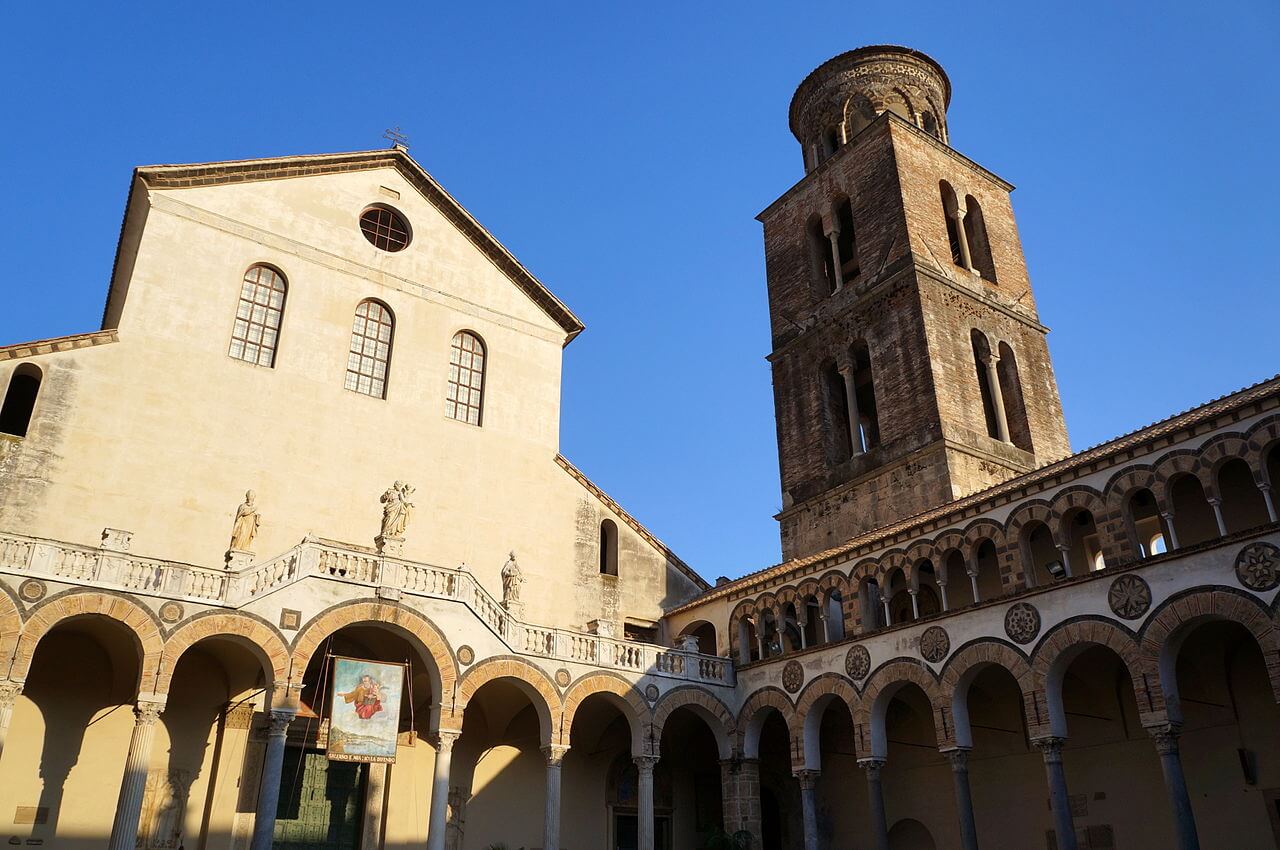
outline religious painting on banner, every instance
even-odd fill
[[[330,760],[379,763],[395,763],[402,691],[404,686],[405,665],[339,657],[334,657],[327,756]]]

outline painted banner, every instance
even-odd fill
[[[405,666],[350,658],[334,657],[327,755],[330,760],[355,762],[394,763],[395,757]]]

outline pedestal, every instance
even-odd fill
[[[400,557],[403,551],[404,537],[385,537],[379,534],[374,540],[376,549],[379,554],[394,557]]]

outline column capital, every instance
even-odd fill
[[[1053,736],[1047,736],[1034,739],[1030,742],[1038,749],[1041,750],[1045,763],[1061,763],[1062,759],[1062,748],[1066,740],[1065,737]]]
[[[971,748],[969,747],[954,747],[941,752],[947,758],[951,765],[953,771],[958,772],[966,771],[968,767],[968,758]]]
[[[642,755],[640,756],[634,756],[632,760],[640,773],[650,773],[654,771],[660,760],[659,756],[649,755]]]
[[[0,708],[12,706],[18,696],[22,693],[24,682],[13,680],[0,681]]]
[[[450,752],[452,748],[462,733],[457,730],[440,729],[436,731],[429,736],[429,743],[436,749],[438,753]]]
[[[989,351],[978,356],[984,366],[991,367],[995,366],[1000,361],[1000,357],[998,353],[991,351]]]
[[[547,766],[553,768],[560,768],[564,758],[570,748],[563,745],[548,745],[541,748],[546,760]]]
[[[1151,736],[1159,754],[1164,755],[1178,753],[1178,742],[1181,732],[1182,724],[1174,722],[1160,724],[1147,727],[1147,731]]]
[[[1264,492],[1270,491],[1272,489],[1270,483],[1263,481],[1256,482],[1256,488]]]
[[[289,726],[296,717],[296,712],[291,710],[274,709],[269,712],[268,737],[284,737],[287,733]]]
[[[964,206],[957,205],[956,208],[950,211],[950,216],[958,221],[962,221],[967,215],[967,210]]]
[[[164,711],[166,705],[165,700],[139,699],[134,706],[134,712],[137,723],[143,725],[153,725]]]
[[[805,791],[814,790],[822,771],[813,769],[802,769],[804,770],[795,771],[794,775],[799,782],[801,789]]]
[[[873,757],[869,758],[858,759],[857,764],[866,771],[871,778],[878,779],[880,773],[887,762],[887,758]]]

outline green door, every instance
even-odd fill
[[[274,850],[358,850],[365,783],[365,769],[358,763],[330,762],[322,752],[288,748],[285,754],[273,844]]]

